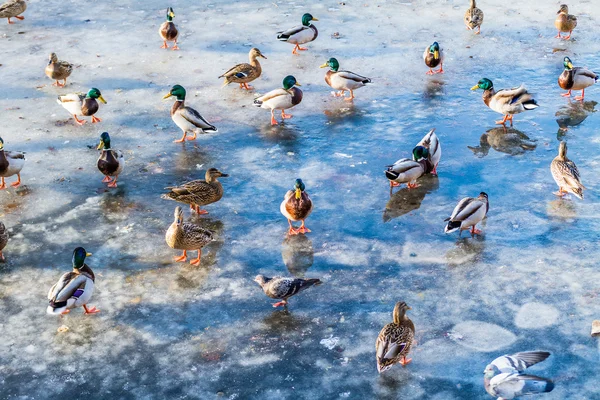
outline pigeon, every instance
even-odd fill
[[[554,383],[549,379],[532,375],[522,374],[527,368],[544,360],[550,356],[550,352],[540,351],[531,351],[527,352],[521,352],[511,355],[505,355],[497,358],[488,365],[484,371],[484,387],[489,394],[499,400],[510,399],[525,395],[548,392],[552,391],[554,387]]]
[[[280,277],[278,276],[271,278],[266,277],[262,275],[257,275],[254,280],[256,282],[260,285],[266,295],[271,298],[276,299],[281,299],[283,300],[272,305],[274,307],[283,306],[287,306],[287,299],[292,296],[314,285],[318,285],[322,283],[319,279],[307,279]]]

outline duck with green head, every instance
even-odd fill
[[[429,67],[429,71],[425,74],[432,75],[438,73],[444,73],[443,66],[444,54],[438,43],[439,42],[435,42],[429,46],[427,46],[423,54],[424,63]],[[439,65],[440,66],[439,70],[432,70]]]
[[[305,191],[305,185],[302,180],[299,178],[295,180],[294,189],[287,192],[280,206],[281,213],[287,218],[289,226],[288,235],[304,234],[312,231],[305,227],[305,220],[311,213],[313,209],[313,203],[309,196]],[[301,226],[298,228],[294,228],[291,221],[301,221]]]
[[[5,189],[6,187],[5,178],[12,176],[17,175],[17,180],[10,185],[16,188],[21,184],[21,179],[20,174],[25,162],[25,153],[18,151],[6,151],[4,148],[4,142],[2,138],[0,138],[0,190]]]
[[[180,50],[177,44],[177,40],[179,33],[174,23],[173,24],[173,19],[175,16],[173,9],[169,7],[166,14],[166,21],[162,23],[159,29],[159,33],[163,41],[163,46],[160,47],[162,48],[168,49],[167,42],[175,42],[171,50]]]
[[[406,183],[408,188],[411,189],[421,186],[416,182],[418,178],[425,174],[428,169],[429,150],[426,147],[418,145],[413,149],[412,154],[413,159],[403,158],[398,160],[392,165],[388,165],[384,172],[390,183],[390,188],[399,186],[404,183]]]
[[[166,99],[173,96],[177,99],[172,106],[170,114],[172,119],[175,123],[183,132],[181,139],[173,141],[176,143],[180,143],[186,140],[195,140],[196,138],[197,132],[204,133],[214,133],[218,132],[217,128],[205,119],[194,109],[185,105],[186,90],[180,85],[174,85],[171,89],[169,93],[162,98]],[[192,132],[193,136],[187,137],[188,132]]]
[[[354,73],[349,71],[339,70],[339,61],[335,58],[330,58],[329,60],[320,66],[320,68],[330,67],[325,76],[326,83],[331,87],[339,91],[335,93],[335,97],[344,97],[345,91],[349,91],[351,96],[348,98],[343,98],[347,101],[352,101],[354,97],[353,91],[371,82],[371,79]]]
[[[111,149],[111,140],[108,132],[103,132],[100,138],[100,142],[97,148],[98,150],[102,150],[98,159],[97,164],[98,170],[106,177],[101,181],[108,184],[107,186],[112,188],[117,187],[117,180],[124,168],[124,157],[122,151]],[[114,177],[113,181],[110,177]]]
[[[258,107],[271,110],[271,125],[276,125],[278,124],[274,116],[274,110],[281,110],[281,116],[283,120],[294,117],[290,114],[286,114],[284,111],[297,105],[302,101],[303,93],[297,86],[302,86],[297,82],[295,77],[290,75],[285,77],[283,81],[283,88],[273,90],[262,96],[255,99],[253,104]]]
[[[50,289],[48,296],[49,304],[47,308],[47,314],[52,315],[68,314],[72,308],[83,307],[86,314],[94,314],[101,311],[95,307],[88,308],[87,305],[91,298],[94,290],[95,280],[95,276],[92,270],[85,262],[86,257],[90,257],[92,254],[87,252],[83,247],[78,247],[73,251],[72,262],[73,270],[63,274],[56,284]]]
[[[86,94],[82,93],[74,93],[58,96],[57,103],[67,110],[74,118],[78,125],[83,125],[87,121],[78,119],[77,115],[86,116],[91,116],[91,122],[96,123],[102,120],[94,115],[98,111],[99,107],[98,100],[105,104],[107,103],[103,97],[99,89],[95,88],[91,88]]]
[[[437,167],[441,158],[441,146],[438,138],[435,132],[435,128],[432,128],[422,139],[413,150],[413,161],[418,161],[424,158],[427,160],[425,173],[430,173],[433,175],[437,175]],[[425,154],[422,150],[416,151],[420,147],[428,151]]]
[[[297,50],[305,51],[309,49],[300,47],[301,44],[307,43],[313,41],[317,38],[318,34],[317,28],[310,22],[319,20],[311,15],[312,14],[307,13],[302,16],[302,25],[296,26],[283,32],[278,32],[277,39],[286,42],[296,45],[291,53],[298,55]]]
[[[564,67],[564,70],[558,79],[558,83],[561,88],[569,92],[560,95],[564,97],[570,97],[571,93],[571,90],[582,90],[581,96],[574,97],[575,100],[584,101],[585,89],[593,85],[597,82],[599,75],[585,68],[581,67],[574,67],[569,57],[564,57],[563,63]]]
[[[504,115],[504,119],[496,122],[496,124],[503,125],[509,120],[512,127],[513,125],[513,115],[529,110],[532,110],[539,107],[538,103],[523,85],[512,89],[502,89],[496,92],[490,79],[483,78],[474,86],[470,90],[482,89],[484,91],[482,96],[484,104],[494,111]]]

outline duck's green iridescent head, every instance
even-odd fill
[[[176,96],[177,100],[180,101],[184,101],[186,96],[186,90],[180,85],[174,85],[171,89],[169,93],[162,98],[164,99],[168,98],[172,96]]]
[[[305,26],[309,26],[311,25],[311,21],[318,21],[318,19],[313,17],[311,14],[307,13],[302,16],[302,24]]]
[[[295,186],[294,184],[295,191],[295,195],[296,199],[300,199],[301,197],[301,193],[305,190],[305,186],[303,182],[300,178],[297,178],[295,181]]]
[[[87,253],[85,249],[82,247],[78,247],[74,250],[72,260],[73,267],[74,269],[78,269],[83,268],[86,257],[92,256],[92,254],[91,253]]]
[[[333,71],[337,72],[339,68],[339,63],[337,59],[335,58],[330,58],[329,60],[320,66],[320,68],[324,68],[328,67]]]
[[[286,76],[283,80],[283,87],[285,90],[289,90],[290,89],[294,86],[302,86],[295,80],[297,79],[293,76],[289,75],[290,76]]]
[[[95,88],[91,88],[88,92],[86,96],[88,98],[97,99],[101,101],[101,102],[105,104],[107,103],[103,97],[99,89]]]
[[[434,55],[435,60],[436,59],[439,59],[439,54],[440,48],[438,42],[434,42],[429,48],[429,53]]]
[[[569,71],[573,69],[573,65],[569,57],[564,57],[563,65],[564,65],[565,70],[567,70]]]
[[[97,148],[99,150],[100,150],[104,149],[109,150],[111,146],[110,143],[110,137],[108,133],[109,132],[103,132],[100,137],[100,142]]]
[[[166,17],[167,21],[172,21],[175,16],[173,9],[170,6],[167,10]]]
[[[415,161],[419,161],[423,159],[427,159],[429,156],[429,150],[423,146],[416,146],[413,150],[413,158]]]
[[[4,142],[2,138],[0,136],[0,150],[4,150]]]
[[[480,89],[485,90],[489,90],[493,88],[493,84],[492,81],[486,78],[482,78],[478,83],[478,84],[472,87],[471,90],[475,90]]]

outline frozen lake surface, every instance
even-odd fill
[[[487,399],[482,375],[486,364],[501,354],[540,349],[553,355],[529,372],[554,379],[557,388],[539,399],[600,399],[599,344],[590,335],[591,320],[600,319],[599,162],[598,107],[600,87],[589,88],[584,104],[561,98],[557,80],[565,54],[578,66],[600,69],[600,3],[580,0],[568,3],[580,22],[569,43],[552,38],[558,2],[481,0],[478,5],[486,13],[481,36],[465,30],[462,19],[469,1],[239,1],[235,2],[147,1],[98,2],[30,0],[24,21],[0,25],[0,118],[6,150],[27,151],[22,188],[0,191],[1,219],[12,233],[0,271],[0,397],[4,399],[80,398],[371,399]],[[171,223],[175,203],[160,199],[164,187],[200,178],[210,166],[225,171],[223,200],[207,207],[210,215],[192,218],[219,238],[204,249],[201,268],[171,262],[179,253],[167,247],[163,235]],[[87,261],[98,277],[92,303],[103,311],[89,317],[76,310],[61,319],[45,316],[47,290],[71,265],[71,253],[78,245],[95,254]],[[379,377],[373,343],[399,299],[409,303],[417,340],[409,367],[396,366]],[[437,177],[424,177],[418,190],[396,189],[391,197],[384,166],[410,154],[412,147],[434,126],[444,149]],[[493,123],[502,117],[483,105],[480,93],[468,90],[483,76],[492,79],[497,89],[526,84],[541,108],[515,116],[515,129],[506,134]],[[187,102],[220,130],[183,145],[171,142],[182,135],[168,115],[173,101],[161,99],[175,83],[187,88]],[[443,234],[444,222],[460,198],[482,192],[489,194],[490,210],[481,238]],[[252,107],[253,97],[279,87],[284,76],[291,74],[302,84],[304,99],[282,126],[270,127],[268,111]],[[253,279],[256,274],[316,277],[325,282],[291,299],[288,312],[275,310]],[[316,207],[306,223],[313,233],[286,239],[287,224],[278,206],[298,176],[303,179]],[[561,140],[566,140],[587,189],[584,200],[558,198],[549,167]],[[98,87],[109,104],[100,106],[101,123],[79,127],[56,102],[56,95]],[[372,78],[373,84],[356,91],[354,105],[332,97],[319,65],[335,56],[343,68]],[[125,152],[126,168],[116,189],[107,190],[96,167],[98,138],[102,131],[110,132],[113,147]],[[233,84],[223,89],[217,76],[246,58],[251,47],[258,47],[268,59],[262,60],[263,76],[252,83],[256,91],[246,93]],[[306,11],[318,18],[319,37],[299,57],[291,54],[293,46],[275,40],[276,32],[297,25]],[[43,72],[50,51],[76,66],[66,88],[54,88]],[[157,30],[169,5],[175,9],[181,51],[162,50]],[[445,75],[426,76],[421,52],[436,39],[446,52]]]

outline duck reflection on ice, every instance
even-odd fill
[[[443,97],[445,93],[445,87],[444,89],[445,82],[441,79],[432,78],[427,81],[425,88],[423,92],[423,100],[432,100]]]
[[[308,270],[313,265],[314,259],[314,251],[311,240],[305,235],[287,235],[282,244],[282,257],[284,263],[291,274],[296,277],[303,277]]]
[[[467,237],[459,237],[456,242],[456,246],[448,251],[445,256],[447,263],[454,266],[481,261],[483,251],[485,250],[485,235],[470,235]]]
[[[420,208],[422,202],[427,194],[431,193],[439,188],[439,180],[437,176],[428,174],[421,177],[418,182],[421,185],[416,188],[410,189],[405,186],[392,195],[391,188],[390,191],[390,200],[387,202],[385,210],[383,214],[383,221],[388,222],[393,219],[401,216]]]
[[[577,101],[569,101],[569,103],[559,109],[555,114],[557,118],[556,121],[559,127],[558,136],[562,136],[567,131],[569,127],[573,127],[580,124],[592,113],[596,111],[595,107],[598,103],[594,101],[587,101],[583,102]]]
[[[535,150],[537,144],[521,131],[513,128],[496,127],[488,130],[480,138],[480,143],[478,147],[466,146],[478,157],[484,157],[488,155],[490,147],[497,151],[511,155],[519,155],[529,151]]]

